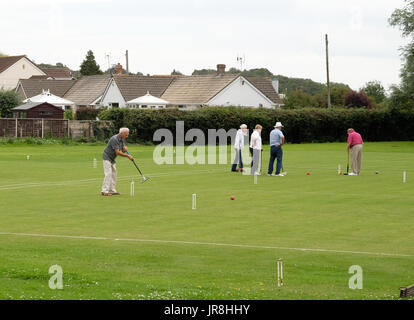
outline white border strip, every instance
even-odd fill
[[[339,250],[329,249],[307,248],[283,247],[237,244],[214,243],[208,242],[179,241],[171,240],[140,239],[122,238],[97,237],[91,236],[76,236],[64,235],[42,234],[22,233],[4,232],[0,232],[0,235],[31,237],[63,238],[69,239],[88,240],[105,240],[114,241],[137,242],[157,243],[168,244],[180,244],[195,245],[212,246],[233,247],[255,249],[271,249],[284,250],[308,252],[316,252],[335,253],[352,254],[385,256],[396,257],[414,257],[414,255],[394,253],[386,253],[357,251]]]

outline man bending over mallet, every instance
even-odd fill
[[[117,175],[115,158],[119,155],[120,156],[125,157],[132,161],[133,157],[125,153],[128,149],[125,145],[125,141],[129,135],[129,128],[122,128],[119,130],[119,134],[112,136],[108,142],[106,147],[103,153],[103,164],[105,177],[103,182],[101,194],[105,196],[119,195],[115,188],[116,184]]]

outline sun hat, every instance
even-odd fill
[[[277,127],[284,127],[281,122],[276,122],[275,127],[274,125],[275,129]]]

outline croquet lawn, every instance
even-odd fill
[[[129,149],[144,174],[150,176],[150,180],[142,184],[134,166],[125,158],[117,158],[119,196],[105,197],[100,195],[103,173],[101,157],[104,145],[36,145],[16,144],[0,146],[0,299],[315,299],[399,299],[399,287],[414,284],[414,142],[365,143],[363,154],[363,170],[360,176],[337,175],[338,163],[346,170],[346,143],[288,145],[284,146],[284,169],[288,174],[284,177],[259,176],[256,185],[252,176],[230,172],[230,165],[156,165],[153,161],[153,146],[130,145]],[[63,272],[63,290],[49,289],[49,267],[59,265]],[[363,289],[349,289],[350,267],[356,265],[362,268]],[[284,259],[284,287],[277,288],[276,260]],[[262,165],[267,168],[269,149],[266,145]],[[192,193],[197,195],[197,208],[192,210]],[[130,196],[130,182],[135,180],[135,195]],[[403,171],[407,172],[407,181],[403,183]],[[93,167],[93,158],[97,158],[97,169]]]

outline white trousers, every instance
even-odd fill
[[[116,165],[114,162],[112,165],[111,161],[105,160],[103,160],[104,173],[105,175],[102,187],[102,192],[117,192],[115,188],[116,184],[117,176]]]

